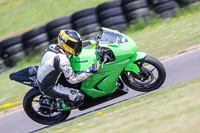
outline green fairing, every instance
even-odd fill
[[[132,63],[141,59],[145,58],[146,54],[147,53],[140,52],[136,52],[129,63],[125,66],[125,71],[131,71],[137,74],[139,74],[140,70],[138,66],[136,64]]]
[[[123,69],[128,62],[130,60],[126,60],[118,63],[109,63],[105,64],[103,68],[99,69],[101,70],[98,72],[102,74],[95,74],[92,76],[88,78],[82,83],[81,90],[85,92],[87,94],[93,97],[94,98],[100,97],[105,95],[113,93],[117,88],[115,86],[119,76],[121,73]],[[99,82],[102,80],[103,80],[103,82]]]
[[[92,65],[92,64],[97,62],[97,58],[95,53],[96,53],[95,49],[87,49],[83,48],[81,54],[78,56],[72,56],[74,57],[70,58],[70,62],[72,67],[74,71],[83,71]]]
[[[120,35],[122,42],[118,43],[103,43],[103,41],[99,43],[99,46],[102,47],[111,49],[115,56],[115,60],[111,62],[105,63],[98,73],[94,74],[83,81],[81,88],[81,90],[91,97],[96,98],[104,96],[112,93],[117,89],[116,87],[116,83],[121,73],[124,69],[127,70],[137,73],[140,71],[138,67],[133,62],[140,59],[144,58],[146,55],[145,53],[139,53],[141,52],[136,53],[137,49],[138,49],[137,46],[133,40],[127,36],[115,30],[108,29],[106,28],[102,28],[106,35],[106,32],[111,34]],[[81,53],[78,57],[74,56],[70,59],[71,65],[74,71],[83,71],[98,61],[97,59],[98,55],[95,48],[91,48],[83,48],[82,52]],[[104,33],[103,32],[102,38],[104,37]]]

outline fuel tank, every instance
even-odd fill
[[[70,57],[70,62],[72,67],[74,71],[83,71],[92,65],[92,64],[97,62],[97,55],[95,54],[95,50],[94,48],[92,49],[83,48],[81,54],[78,56],[74,56]]]

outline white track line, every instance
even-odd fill
[[[200,50],[200,48],[194,50],[181,54],[178,55],[165,60],[164,60],[160,62],[165,62],[178,58],[182,56],[188,55],[192,53]]]

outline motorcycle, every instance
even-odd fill
[[[138,48],[135,42],[129,37],[124,34],[117,31],[106,28],[102,28],[102,32],[101,36],[97,36],[97,42],[96,46],[90,45],[83,47],[81,54],[78,56],[71,56],[69,60],[74,71],[77,72],[83,71],[94,63],[98,62],[102,65],[99,71],[80,83],[76,84],[71,84],[67,82],[63,75],[59,78],[58,83],[70,88],[78,89],[85,95],[84,102],[78,109],[83,110],[112,99],[123,95],[127,94],[129,89],[132,89],[141,92],[149,92],[157,89],[164,83],[166,76],[166,72],[164,67],[159,60],[142,52],[137,52]],[[25,95],[23,101],[23,107],[27,115],[33,120],[41,124],[50,125],[58,123],[63,121],[69,116],[71,111],[76,108],[66,109],[58,108],[55,106],[57,102],[61,100],[46,96],[40,90],[40,85],[38,84],[36,74],[37,74],[38,66],[31,66],[10,74],[10,79],[32,87]]]

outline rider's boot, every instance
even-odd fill
[[[74,106],[73,102],[67,102],[64,100],[58,100],[55,105],[57,107],[55,108],[62,109],[71,109],[73,106],[74,108]]]
[[[75,97],[73,101],[68,99],[60,100],[59,99],[56,103],[56,107],[58,108],[65,109],[77,108],[81,106],[82,104],[83,106],[84,100],[84,94],[83,94],[80,92],[78,92]]]
[[[68,109],[68,110],[72,108],[73,106],[74,108],[74,103],[72,101],[68,101],[62,100],[61,107],[63,109]]]
[[[64,109],[78,108],[79,107],[82,105],[83,105],[84,101],[84,94],[80,92],[79,91],[76,95],[74,100],[73,101],[69,100],[63,100],[61,107]]]

